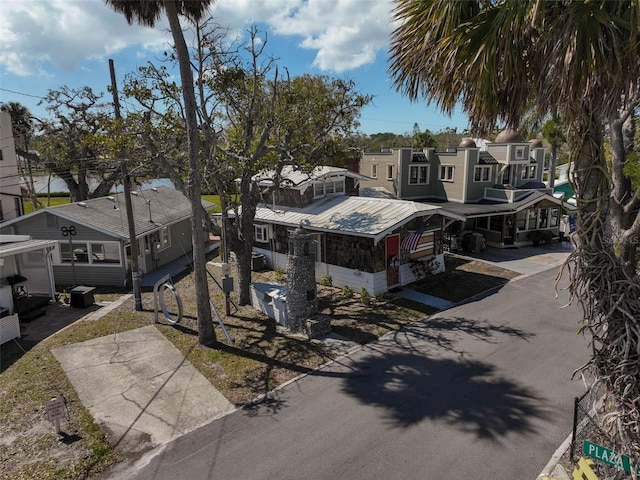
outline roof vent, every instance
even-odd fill
[[[157,187],[153,187],[151,188],[154,192],[158,192],[158,188]]]
[[[109,197],[105,197],[110,201],[115,202],[115,200],[116,200],[114,196],[107,196]]]
[[[80,207],[86,208],[87,206],[88,205],[84,202],[78,202],[77,205],[82,206]]]
[[[138,192],[136,191],[131,191],[130,193],[133,195],[137,196],[138,194]]]

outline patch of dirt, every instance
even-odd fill
[[[445,272],[422,279],[409,286],[414,290],[456,303],[460,302],[485,292],[503,286],[510,280],[520,275],[518,272],[507,270],[485,262],[449,255],[445,255]]]

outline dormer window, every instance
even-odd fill
[[[515,147],[515,159],[517,160],[521,160],[525,158],[525,147],[523,146],[519,146]]]
[[[375,179],[377,179],[377,163],[376,165],[375,163],[371,165],[371,177]]]
[[[314,184],[314,198],[318,198],[323,197],[329,195],[344,195],[345,189],[345,181],[343,177],[338,180],[329,181],[323,182],[319,182]]]

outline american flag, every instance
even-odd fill
[[[410,252],[415,250],[426,227],[422,227],[412,233],[407,235],[403,240],[401,244],[401,249]]]

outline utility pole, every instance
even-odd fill
[[[132,273],[132,284],[136,311],[142,311],[141,289],[140,284],[138,262],[138,250],[131,199],[130,186],[130,181],[126,161],[123,159],[121,163],[123,185],[125,202],[130,242],[131,265]],[[109,66],[111,78],[111,82],[114,104],[115,116],[117,120],[121,119],[120,109],[114,63],[112,59],[109,59]]]

